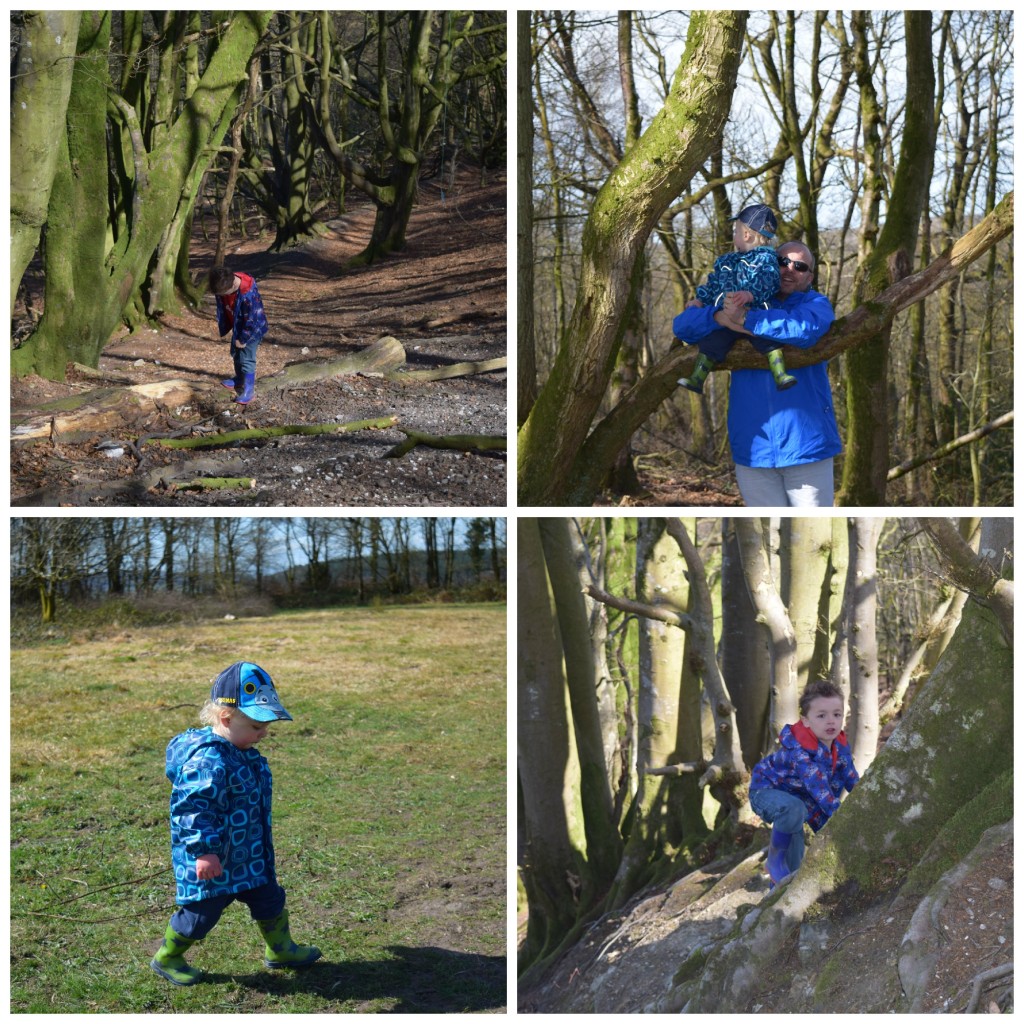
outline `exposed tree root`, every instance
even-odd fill
[[[987,829],[969,856],[943,875],[918,905],[900,947],[899,975],[908,1003],[906,1010],[911,1013],[921,1013],[928,987],[933,977],[941,946],[949,939],[943,933],[938,917],[950,897],[979,862],[992,854],[994,850],[1013,835],[1013,821]]]

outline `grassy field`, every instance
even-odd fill
[[[184,627],[162,626],[13,650],[11,670],[11,1009],[39,1013],[500,1012],[506,1007],[505,605],[445,605],[305,612]],[[177,989],[148,968],[173,907],[164,752],[169,738],[194,724],[213,675],[243,657],[268,669],[294,722],[276,723],[260,747],[274,771],[274,835],[279,879],[286,890],[295,939],[320,946],[325,958],[302,972],[270,972],[262,964],[262,942],[245,906],[236,902],[188,959],[208,973],[204,983]]]

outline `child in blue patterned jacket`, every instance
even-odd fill
[[[246,904],[265,941],[265,962],[269,968],[302,967],[322,957],[319,948],[294,944],[290,936],[285,890],[277,883],[271,829],[272,779],[268,763],[254,745],[267,735],[268,722],[293,719],[283,707],[268,673],[255,664],[237,661],[218,676],[200,716],[206,728],[186,730],[168,744],[166,773],[172,784],[170,808],[172,856],[178,906],[166,930],[164,940],[150,967],[177,986],[193,985],[203,974],[184,960],[185,951],[211,931],[226,907],[237,899]]]
[[[760,760],[753,768],[750,787],[750,806],[772,829],[766,867],[773,887],[794,872],[802,861],[804,853],[803,825],[806,820],[814,832],[819,831],[839,806],[842,793],[853,789],[859,779],[843,728],[844,700],[841,689],[826,680],[809,683],[799,700],[800,721],[783,727],[780,737],[780,749]]]
[[[246,405],[253,400],[255,393],[257,348],[269,328],[261,296],[255,280],[247,274],[233,272],[221,265],[211,270],[208,277],[209,290],[215,295],[219,334],[223,336],[231,331],[230,354],[233,360],[234,376],[221,381],[222,385],[237,392],[235,403]]]
[[[721,308],[727,295],[733,294],[740,303],[747,307],[764,305],[779,292],[780,278],[778,258],[771,242],[777,230],[777,221],[770,207],[763,203],[745,207],[734,219],[733,239],[735,250],[718,257],[705,283],[697,288],[697,298],[688,303],[686,308],[712,305]],[[702,393],[704,381],[715,365],[724,360],[735,341],[744,335],[723,327],[707,335],[698,342],[699,355],[692,375],[677,380],[679,384],[697,393]],[[778,390],[784,390],[797,384],[797,379],[787,372],[779,342],[750,336],[748,339],[755,349],[766,354]]]

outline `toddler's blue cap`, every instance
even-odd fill
[[[245,662],[237,662],[221,672],[214,682],[211,692],[211,699],[214,703],[237,709],[253,720],[261,722],[269,722],[277,720],[294,720],[281,703],[270,675],[256,664]]]
[[[755,204],[745,208],[735,217],[730,220],[738,220],[745,224],[753,230],[769,238],[774,237],[778,229],[776,217],[770,207],[764,204]]]

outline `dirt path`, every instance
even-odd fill
[[[12,448],[12,498],[16,503],[45,488],[35,503],[107,506],[505,506],[507,498],[505,453],[482,455],[420,447],[399,460],[382,456],[404,437],[398,427],[434,434],[506,434],[506,373],[502,371],[439,382],[400,384],[369,376],[348,377],[263,394],[243,410],[225,389],[215,420],[220,429],[337,422],[397,416],[398,428],[357,433],[285,437],[196,454],[145,447],[141,467],[130,450],[113,459],[96,447],[107,435],[79,443]],[[373,222],[373,206],[355,200],[345,216],[329,223],[329,233],[298,249],[269,254],[269,236],[229,248],[227,265],[257,278],[271,327],[259,349],[259,377],[265,377],[294,362],[327,359],[362,349],[389,333],[403,343],[410,369],[431,368],[507,355],[506,184],[503,176],[491,174],[483,186],[475,172],[463,175],[448,193],[425,181],[409,229],[407,250],[369,267],[346,269],[344,263],[363,249]],[[160,326],[116,337],[102,354],[99,369],[129,375],[138,383],[175,378],[216,381],[230,373],[229,346],[218,337],[212,296],[196,311],[162,318]],[[140,477],[166,465],[170,471],[187,461],[213,458],[223,466],[221,475],[254,477],[256,489],[243,492],[196,492],[139,486]],[[12,413],[97,386],[98,382],[73,376],[64,385],[29,377],[12,382]],[[207,270],[212,260],[213,239],[205,240],[199,224],[193,246],[193,273]],[[123,489],[89,494],[89,484],[123,482]]]

